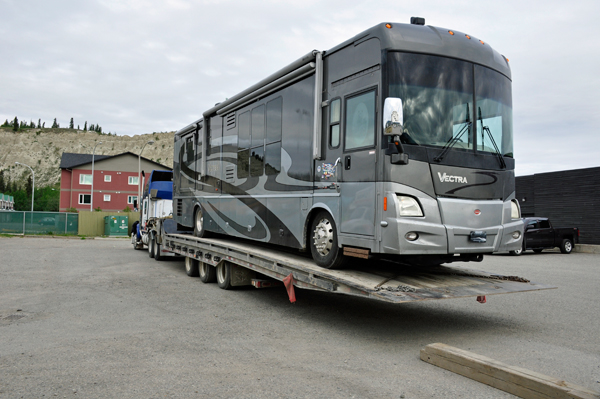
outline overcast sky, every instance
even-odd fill
[[[177,130],[199,118],[204,110],[248,87],[314,49],[325,50],[380,22],[409,22],[411,16],[426,17],[426,24],[465,32],[483,40],[509,59],[512,70],[516,169],[517,175],[599,166],[600,133],[600,28],[597,19],[600,14],[600,0],[543,1],[424,0],[332,1],[106,0],[0,0],[0,47],[3,55],[0,64],[0,124],[6,119],[43,120],[48,128],[55,117],[62,127],[67,127],[71,117],[83,128],[84,121],[102,125],[103,131],[129,135]]]

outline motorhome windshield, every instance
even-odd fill
[[[455,139],[452,148],[482,152],[498,153],[509,157],[513,157],[511,81],[505,76],[491,69],[471,63],[445,57],[399,52],[390,52],[388,56],[388,96],[402,99],[404,124],[404,133],[400,139],[406,144],[443,147]]]

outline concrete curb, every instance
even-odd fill
[[[576,252],[581,253],[585,253],[600,254],[600,245],[580,244],[575,244],[574,249],[573,251]]]

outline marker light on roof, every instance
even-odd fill
[[[469,35],[465,34],[465,37],[470,40],[471,38]]]
[[[486,44],[481,40],[479,40],[481,44],[485,45],[483,44]]]
[[[451,35],[454,35],[454,32],[450,30],[450,31],[447,32]]]
[[[388,22],[385,26],[386,28],[391,29],[392,27],[393,26],[389,23]]]

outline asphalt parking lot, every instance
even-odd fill
[[[134,251],[127,239],[89,240],[15,237],[0,239],[0,398],[82,397],[91,398],[162,398],[167,397],[216,398],[315,398],[510,398],[514,396],[421,361],[418,351],[427,344],[440,342],[600,391],[600,254],[527,253],[517,258],[506,255],[489,256],[481,263],[468,265],[472,268],[519,276],[558,287],[558,289],[487,297],[487,304],[476,303],[475,297],[394,305],[341,295],[296,289],[297,303],[291,305],[283,288],[220,290],[216,284],[203,285],[197,278],[187,278],[182,260],[155,261],[144,251]]]

